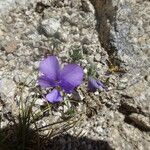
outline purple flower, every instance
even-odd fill
[[[107,88],[101,81],[97,80],[93,79],[95,78],[89,77],[88,84],[88,90],[91,92],[95,92],[97,88],[98,89],[103,90],[103,89],[107,91]]]
[[[79,66],[75,64],[71,64],[65,65],[63,69],[62,70],[57,59],[55,56],[49,56],[40,63],[40,65],[39,69],[42,74],[43,75],[39,77],[38,82],[41,87],[45,88],[50,87],[54,87],[52,88],[58,87],[62,89],[67,93],[72,93],[74,89],[82,83],[83,77],[83,69]],[[50,93],[46,95],[46,99],[50,102],[59,102],[63,99],[60,93],[61,92],[56,89],[53,89]]]

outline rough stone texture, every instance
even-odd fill
[[[43,33],[45,36],[54,36],[54,35],[58,30],[60,28],[60,24],[59,20],[54,18],[51,18],[47,20],[43,20],[41,23],[41,26],[39,28],[39,32]]]
[[[146,127],[145,122],[139,119],[135,119],[135,115],[131,114],[133,112],[137,112],[136,116],[140,117],[142,113],[149,118],[150,116],[149,111],[150,113],[150,85],[148,79],[150,72],[150,61],[149,52],[150,46],[148,42],[150,35],[149,29],[150,9],[150,1],[137,0],[131,1],[125,0],[119,1],[115,0],[113,1],[91,0],[91,2],[95,7],[97,22],[97,29],[99,36],[100,42],[109,55],[109,59],[114,66],[116,65],[122,67],[126,69],[126,73],[122,75],[122,76],[118,82],[118,88],[123,89],[119,92],[122,96],[119,111],[120,112],[125,115],[125,121],[124,126],[130,133],[132,136],[132,128],[128,128],[126,123],[133,124],[138,128],[142,124]],[[118,141],[122,143],[122,147],[120,148],[119,142],[117,143],[111,138],[113,142],[117,145],[118,149],[149,149],[148,141],[143,141],[143,143],[137,145],[137,147],[131,144],[126,144],[121,140],[120,135],[122,133],[119,133],[117,142]],[[133,136],[138,135],[138,139],[141,141],[143,138],[142,133],[138,134],[138,132],[136,131]],[[113,136],[117,139],[117,135],[112,133]],[[126,139],[131,138],[127,134]],[[147,125],[146,130],[150,129]],[[150,124],[149,119],[148,124]]]
[[[1,81],[1,94],[2,100],[4,96],[5,97],[6,95],[6,97],[11,99],[11,101],[14,97],[16,88],[16,85],[12,80],[8,79],[4,79],[4,77]]]
[[[5,64],[3,60],[1,58],[0,61],[0,67],[1,69],[4,65]]]
[[[74,140],[71,138],[58,137],[56,145],[54,140],[53,145],[58,146],[63,145],[60,149],[77,149],[82,148],[92,150],[105,149],[128,150],[149,150],[150,106],[150,65],[149,40],[150,32],[149,28],[150,12],[150,1],[136,0],[131,1],[127,0],[91,0],[91,4],[89,0],[46,0],[39,6],[36,0],[28,1],[24,0],[13,4],[6,9],[8,10],[1,9],[0,20],[0,79],[4,80],[9,78],[9,82],[2,82],[2,93],[1,100],[8,105],[3,106],[0,101],[1,112],[3,115],[14,111],[17,115],[17,102],[19,102],[19,97],[21,93],[17,89],[14,101],[8,104],[9,100],[5,101],[9,93],[10,88],[14,98],[15,87],[25,81],[26,85],[23,94],[24,99],[29,103],[32,101],[32,96],[39,96],[34,107],[34,111],[41,109],[42,99],[31,81],[35,82],[38,76],[38,65],[42,58],[48,55],[56,54],[63,64],[74,61],[83,67],[85,73],[89,72],[89,67],[93,68],[94,75],[103,81],[106,81],[108,88],[108,92],[98,91],[95,93],[88,93],[86,89],[86,84],[83,84],[78,90],[78,95],[69,96],[65,98],[65,105],[61,105],[49,112],[44,114],[44,118],[38,121],[39,127],[59,120],[65,116],[67,111],[71,108],[78,107],[75,116],[78,121],[83,117],[80,113],[84,114],[83,120],[71,129],[66,132],[76,138],[84,136],[91,140],[102,141],[99,143],[92,144],[87,140],[73,144]],[[12,39],[17,42],[15,48],[11,46],[6,47]],[[7,126],[7,122],[4,116],[2,121],[3,127]],[[77,100],[79,105],[72,105],[71,100]],[[11,1],[6,1],[5,6]],[[86,73],[85,79],[88,78]],[[43,94],[46,91],[42,90]]]
[[[4,46],[3,47],[7,54],[8,53],[12,53],[17,49],[17,45],[16,41],[7,41],[7,44]]]
[[[150,123],[149,125],[150,121],[150,118],[148,117],[146,117],[142,115],[134,113],[132,113],[129,117],[129,119],[135,123],[135,125],[139,126],[140,129],[140,127],[144,129],[142,130],[146,129],[144,130],[150,131]]]

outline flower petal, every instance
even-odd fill
[[[94,78],[90,77],[89,76],[88,84],[88,88],[90,92],[95,92],[97,88],[98,89],[102,90],[104,90],[102,89],[107,90],[107,87],[99,80],[95,80]]]
[[[50,56],[48,57],[41,62],[40,65],[40,69],[39,67],[40,72],[47,76],[49,79],[53,80],[57,80],[57,79],[59,75],[59,63],[56,57],[54,56]]]
[[[76,87],[80,85],[82,83],[83,77],[83,69],[79,66],[75,64],[69,64],[67,65],[61,70],[60,75],[60,82],[62,87],[65,91],[72,90]]]
[[[97,83],[99,87],[99,89],[103,89],[107,91],[109,89],[99,80],[97,80]]]
[[[50,87],[55,87],[56,85],[54,81],[49,79],[47,76],[44,75],[38,78],[38,83],[41,87],[45,88]]]
[[[54,89],[51,91],[52,92],[46,95],[46,100],[47,98],[48,102],[54,103],[59,102],[63,100],[59,91],[55,89]]]
[[[65,92],[69,94],[73,92],[74,88],[74,86],[64,80],[65,81],[61,81],[59,85],[60,85],[62,89],[64,89]]]
[[[91,77],[89,77],[88,84],[88,90],[91,92],[95,92],[98,87],[98,85],[96,81],[96,80]]]

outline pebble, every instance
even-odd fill
[[[95,55],[94,60],[97,62],[99,62],[101,58],[101,55],[99,53]]]
[[[94,128],[95,132],[99,133],[99,134],[103,132],[103,130],[101,126],[97,126],[99,127]]]
[[[0,36],[3,36],[4,34],[4,33],[1,29],[0,31]]]
[[[39,67],[40,62],[38,61],[34,62],[33,65],[34,69],[38,69]]]
[[[5,101],[10,100],[6,98],[12,98],[13,99],[15,94],[16,86],[15,82],[13,80],[5,78],[4,77],[1,81],[1,95],[3,100]]]
[[[90,1],[85,0],[81,0],[83,10],[86,12],[92,12],[94,15],[95,11],[95,10],[93,6],[90,2]]]
[[[4,67],[5,63],[4,60],[0,59],[0,68]]]
[[[61,26],[60,21],[54,18],[48,18],[50,19],[43,20],[41,23],[40,28],[39,26],[39,31],[47,37],[53,36],[58,30],[60,27]]]
[[[86,75],[88,72],[87,68],[86,68],[83,70]]]
[[[85,36],[82,40],[82,44],[90,45],[91,43],[91,41],[88,36]]]
[[[16,51],[17,47],[17,45],[16,41],[9,41],[4,47],[5,51],[8,53],[14,53],[12,52]]]
[[[94,92],[95,95],[98,96],[99,96],[99,91]]]
[[[57,31],[54,35],[54,37],[58,39],[63,42],[67,42],[67,34],[66,33],[62,33]]]
[[[78,92],[74,92],[72,95],[73,100],[77,101],[81,101],[81,97]]]
[[[5,128],[9,123],[9,121],[7,120],[3,121],[1,121],[1,128]]]
[[[43,99],[39,99],[39,98],[35,100],[35,105],[40,105],[40,106],[44,104],[44,100]]]
[[[8,16],[6,20],[7,23],[9,24],[13,22],[13,21],[12,17]]]
[[[52,111],[52,114],[55,116],[61,117],[63,115],[59,112]]]

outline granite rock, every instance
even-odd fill
[[[100,146],[97,142],[93,145],[89,142],[84,141],[76,143],[72,146],[73,142],[71,138],[67,139],[67,147],[63,144],[64,149],[78,149],[79,147],[88,145],[88,149],[102,149],[135,150],[149,150],[149,144],[149,117],[150,113],[149,96],[150,72],[149,68],[150,64],[149,41],[149,8],[150,2],[141,0],[120,0],[64,0],[45,0],[39,3],[35,0],[27,1],[29,0],[8,0],[4,1],[0,0],[0,12],[0,60],[4,61],[0,63],[0,79],[2,79],[1,100],[8,104],[3,106],[0,100],[0,105],[2,117],[2,125],[6,127],[8,123],[3,115],[11,113],[18,116],[18,105],[20,93],[16,87],[21,87],[25,86],[23,94],[23,101],[30,105],[34,97],[38,98],[32,112],[40,111],[44,105],[43,94],[47,94],[45,90],[38,87],[36,83],[38,76],[38,65],[43,58],[49,55],[57,55],[63,64],[74,61],[82,66],[85,72],[85,82],[77,89],[78,93],[75,97],[65,96],[65,102],[62,106],[56,107],[52,106],[51,111],[46,111],[37,123],[38,127],[58,121],[71,114],[75,120],[80,121],[74,127],[66,131],[69,134],[76,138],[85,136],[92,141],[93,140],[100,141]],[[90,71],[99,79],[105,82],[109,89],[107,92],[101,91],[94,93],[87,92],[87,85],[86,80]],[[17,41],[16,47],[8,43],[13,40]],[[62,129],[65,125],[58,124],[57,130]],[[60,141],[65,141],[64,137],[59,136]],[[37,11],[39,6],[41,10]]]

